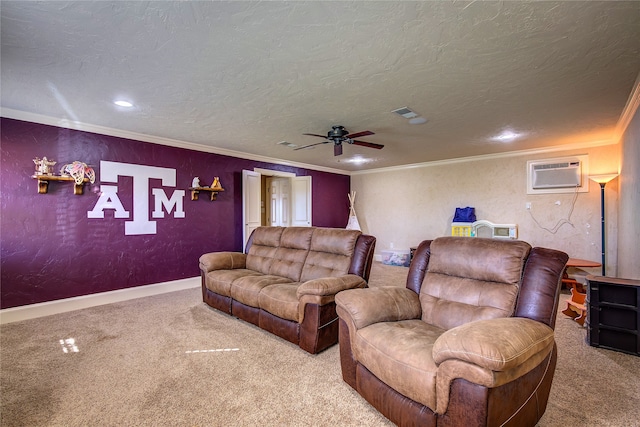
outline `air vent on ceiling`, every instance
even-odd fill
[[[418,114],[417,114],[407,107],[404,107],[394,110],[391,111],[405,118],[409,119],[414,118],[418,116]]]
[[[292,147],[297,147],[297,145],[292,143],[290,143],[286,141],[281,141],[276,144],[278,145],[282,145],[284,146],[294,148]]]

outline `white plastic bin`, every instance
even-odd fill
[[[393,250],[385,250],[381,251],[382,263],[386,265],[401,266],[409,267],[410,263],[410,250],[399,250],[395,249]]]

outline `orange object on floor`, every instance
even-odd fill
[[[580,292],[579,288],[585,289],[583,287],[579,282],[567,279],[568,284],[571,283],[571,298],[567,302],[567,308],[561,312],[572,318],[583,327],[587,314],[586,305],[585,306],[586,292]]]
[[[570,278],[567,273],[567,269],[573,267],[587,267],[592,268],[601,266],[601,264],[597,262],[575,258],[570,258],[568,260],[563,274],[561,287],[566,287],[570,289],[571,297],[567,302],[567,308],[561,312],[572,318],[579,324],[583,326],[586,319],[587,313],[585,302],[586,298],[586,290],[583,285],[583,284],[574,279]]]

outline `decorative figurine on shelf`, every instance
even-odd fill
[[[218,190],[222,189],[221,185],[219,181],[219,177],[214,177],[214,180],[212,184],[211,183],[211,188],[217,190]]]
[[[46,156],[41,159],[37,157],[33,160],[36,166],[35,175],[54,175],[51,171],[51,166],[55,165],[57,162],[52,160],[48,160]]]
[[[69,164],[65,164],[60,171],[61,176],[69,176],[73,177],[76,184],[79,185],[83,183],[85,176],[87,177],[92,184],[95,182],[95,171],[91,167],[84,163],[79,161],[75,161]]]
[[[199,188],[200,186],[200,182],[199,177],[194,177],[191,186],[194,188]]]

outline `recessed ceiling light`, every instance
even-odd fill
[[[354,156],[354,157],[343,159],[338,159],[338,162],[345,163],[350,163],[359,165],[360,164],[368,163],[373,161],[373,159],[363,158],[365,157],[359,156]]]
[[[521,133],[517,133],[510,130],[506,130],[491,138],[492,140],[502,142],[510,142],[523,136],[523,134]]]
[[[133,104],[131,102],[123,100],[118,100],[114,101],[114,105],[115,104],[122,107],[128,108],[133,107]]]
[[[410,124],[415,125],[419,124],[423,124],[427,122],[427,119],[423,117],[414,117],[416,118],[411,118],[409,121]]]

